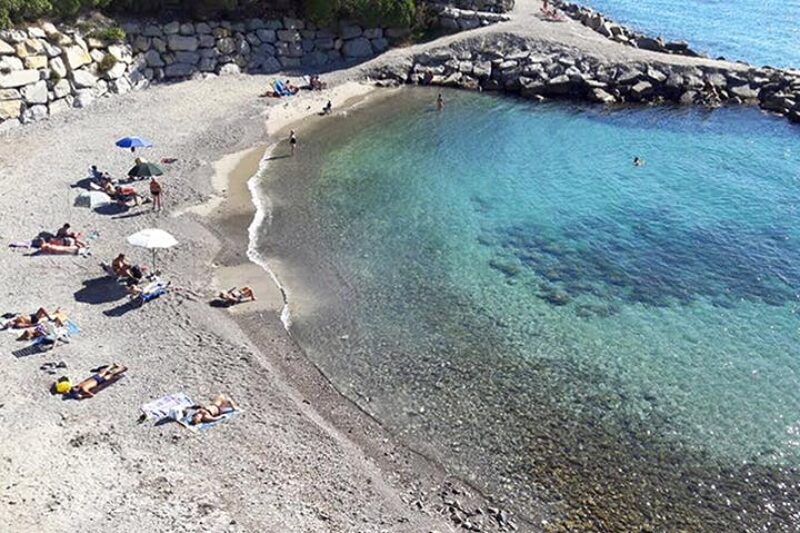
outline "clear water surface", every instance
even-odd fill
[[[448,93],[444,113],[433,110],[434,92],[414,89],[326,122],[303,135],[298,157],[272,161],[263,191],[274,202],[273,225],[262,228],[258,244],[290,291],[294,336],[339,388],[410,443],[535,515],[542,505],[555,515],[623,531],[650,524],[660,530],[788,529],[797,520],[800,417],[800,150],[797,127],[749,108],[716,110],[647,108],[612,111],[464,93]],[[634,155],[647,161],[641,168],[631,164]]]
[[[696,50],[707,53],[713,57],[723,56],[731,60],[744,60],[757,66],[765,65],[788,68],[793,67],[800,68],[800,0],[581,0],[583,4],[590,6],[608,15],[613,19],[651,35],[661,35],[669,39],[687,40]]]

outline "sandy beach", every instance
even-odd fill
[[[339,395],[297,349],[280,322],[281,294],[263,270],[247,261],[247,228],[253,215],[246,182],[256,171],[264,151],[276,141],[268,135],[320,107],[321,97],[344,101],[368,92],[364,86],[344,83],[327,94],[293,98],[290,104],[255,97],[269,80],[257,77],[235,77],[165,86],[97,104],[90,112],[75,112],[17,131],[2,140],[0,156],[4,194],[0,200],[0,225],[4,242],[29,239],[43,230],[53,231],[67,221],[84,234],[96,232],[88,257],[40,257],[6,248],[0,259],[4,312],[30,313],[40,306],[63,309],[82,329],[71,342],[41,354],[16,359],[10,352],[24,346],[12,332],[3,332],[4,363],[0,382],[6,391],[0,409],[4,438],[0,474],[4,481],[1,498],[3,531],[114,530],[193,531],[446,531],[450,526],[432,504],[450,489],[444,471],[400,447],[375,423]],[[165,209],[159,215],[146,206],[112,217],[71,205],[79,190],[71,187],[93,163],[119,177],[132,165],[133,154],[114,147],[115,138],[134,133],[154,139],[156,146],[138,154],[153,160],[175,158],[163,177]],[[163,278],[174,284],[171,293],[135,310],[98,264],[124,251],[134,262],[149,263],[149,252],[128,247],[124,237],[146,227],[159,227],[172,233],[181,244],[158,255]],[[232,421],[198,434],[174,424],[137,423],[141,404],[173,392],[184,392],[200,403],[221,391],[239,401],[244,412]],[[126,377],[88,401],[65,401],[47,391],[62,373],[76,381],[90,376],[92,367],[117,362],[130,367]],[[229,311],[208,306],[216,290],[242,284],[254,285],[260,300]],[[45,362],[65,362],[55,375],[40,369]],[[145,193],[146,181],[134,185]]]

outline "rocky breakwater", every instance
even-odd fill
[[[461,10],[486,12],[501,13],[505,13],[511,11],[515,5],[515,0],[425,0],[425,4],[435,9],[440,9],[446,7],[450,7]]]
[[[155,82],[180,80],[197,76],[209,76],[241,73],[270,73],[308,67],[317,68],[334,63],[365,60],[385,51],[393,40],[405,36],[406,31],[390,28],[363,28],[355,24],[341,24],[334,28],[320,28],[301,20],[285,18],[278,20],[251,19],[247,21],[175,22],[160,24],[145,22],[132,22],[121,25],[125,35],[114,42],[102,37],[110,33],[94,30],[85,32],[75,28],[57,27],[50,23],[0,32],[0,132],[75,107],[85,107],[99,97],[146,88]]]
[[[509,16],[505,14],[486,11],[465,10],[448,6],[444,6],[437,14],[437,20],[436,25],[440,28],[454,32],[468,30],[510,20]]]
[[[671,103],[686,105],[696,104],[714,107],[725,104],[760,105],[763,109],[783,115],[796,122],[800,122],[800,72],[750,67],[746,65],[707,62],[695,64],[668,61],[668,55],[661,61],[654,53],[651,61],[618,62],[537,41],[527,40],[509,34],[502,36],[493,36],[490,40],[470,39],[420,53],[409,59],[382,66],[371,73],[384,84],[399,83],[428,84],[473,90],[502,91],[537,100],[551,98],[612,104]]]
[[[665,41],[660,37],[652,37],[632,30],[607,18],[602,14],[590,8],[561,0],[552,0],[552,4],[568,16],[587,27],[616,42],[642,49],[664,53],[694,57],[704,57],[704,55],[696,52],[690,48],[688,43],[684,41]]]

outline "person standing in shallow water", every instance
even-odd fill
[[[297,143],[297,138],[294,130],[290,131],[289,141],[291,153],[291,156],[294,156]]]
[[[443,97],[441,93],[439,93],[437,97],[437,103],[436,101],[437,109],[438,111],[442,111],[444,107],[444,102]]]

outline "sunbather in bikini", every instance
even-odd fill
[[[55,239],[42,243],[38,249],[38,253],[53,255],[78,255],[85,252],[87,250],[85,247],[81,247],[77,245],[71,245],[64,243],[64,241]]]
[[[227,304],[232,305],[246,301],[246,300],[255,301],[256,299],[253,289],[246,286],[239,289],[234,288],[226,292],[219,292],[218,298]]]
[[[67,246],[87,247],[87,244],[81,240],[82,234],[72,231],[69,223],[65,223],[56,233],[55,239],[47,240],[52,244]]]
[[[210,405],[204,406],[194,406],[187,408],[186,412],[194,412],[191,417],[190,422],[193,425],[209,422],[214,422],[219,420],[226,414],[238,409],[238,406],[229,398],[221,394],[215,397]]]
[[[21,329],[34,327],[44,320],[52,320],[51,316],[44,308],[40,308],[33,314],[18,315],[7,320],[0,327],[0,329],[5,329],[9,328],[16,329]]]
[[[127,367],[116,364],[104,368],[89,378],[79,383],[71,389],[70,394],[74,399],[81,399],[93,397],[97,391],[96,389],[100,388],[108,382],[117,380],[127,371]]]
[[[53,323],[56,327],[64,327],[67,323],[69,319],[66,313],[59,308],[51,314],[48,314],[44,317],[40,318],[38,322],[29,326],[22,326],[25,328],[16,339],[21,341],[34,339],[43,336],[47,334],[46,330],[43,324],[48,320]],[[40,311],[44,311],[44,309],[40,309],[37,313]]]

